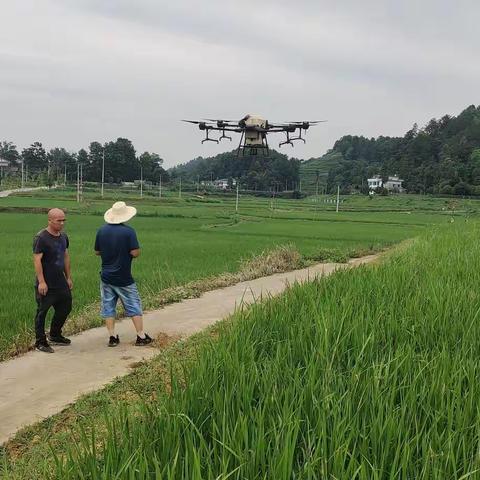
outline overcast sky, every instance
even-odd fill
[[[167,167],[201,156],[211,155],[234,148],[231,143],[201,145],[202,133],[192,125],[181,123],[180,119],[220,118],[237,119],[254,112],[273,122],[296,120],[329,120],[307,132],[307,145],[284,146],[281,151],[301,159],[324,154],[342,135],[401,136],[416,122],[423,126],[429,119],[447,114],[456,115],[470,104],[480,104],[480,40],[478,34],[480,10],[479,0],[371,0],[361,1],[281,0],[241,1],[141,0],[0,0],[0,140],[11,140],[21,149],[37,140],[46,147],[61,146],[74,151],[96,140],[102,142],[124,137],[131,139],[139,153],[152,150],[164,158]],[[278,135],[268,137],[274,148],[284,138]]]

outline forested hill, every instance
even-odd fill
[[[181,176],[182,180],[194,182],[201,181],[209,181],[219,179],[239,179],[243,188],[255,190],[270,190],[274,188],[278,191],[298,189],[300,160],[288,157],[274,150],[270,150],[270,154],[267,158],[261,154],[255,155],[237,155],[237,150],[219,154],[213,157],[199,157],[186,163],[173,167],[167,171],[173,180]]]
[[[384,178],[397,173],[404,181],[404,187],[411,193],[471,194],[480,195],[480,106],[471,105],[457,116],[446,115],[439,119],[433,119],[420,129],[416,124],[402,137],[388,137],[368,138],[361,136],[345,136],[336,141],[332,149],[323,157],[313,158],[302,162],[271,149],[269,158],[262,155],[236,156],[236,150],[207,158],[199,157],[187,163],[172,168],[168,171],[172,178],[179,177],[192,182],[213,180],[223,178],[228,179],[239,178],[244,189],[269,190],[275,186],[276,190],[289,190],[301,188],[302,192],[311,193],[327,191],[334,192],[339,184],[343,192],[367,191],[366,179],[378,174]]]
[[[366,191],[366,179],[376,174],[386,177],[397,173],[404,181],[404,185],[408,192],[455,194],[459,195],[472,194],[480,194],[480,106],[471,105],[455,117],[446,115],[439,119],[433,119],[421,129],[416,124],[402,137],[381,137],[369,139],[361,136],[344,136],[334,144],[333,148],[325,157],[330,158],[334,157],[337,161],[329,170],[327,180],[328,190],[333,191],[339,184],[344,192],[356,190]],[[302,164],[303,171],[309,162]]]

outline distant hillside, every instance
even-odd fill
[[[439,120],[433,119],[420,130],[416,124],[402,137],[381,137],[369,139],[361,136],[345,136],[336,142],[329,155],[336,155],[338,162],[330,168],[327,183],[328,190],[333,192],[338,184],[344,192],[356,190],[366,191],[366,179],[376,174],[386,177],[393,174],[398,174],[405,180],[404,185],[408,192],[452,194],[459,195],[480,194],[480,107],[471,105],[456,117],[445,115]]]
[[[267,191],[273,189],[277,191],[292,190],[298,189],[300,161],[286,156],[274,150],[270,150],[270,156],[265,158],[262,154],[254,155],[244,155],[237,156],[236,150],[219,154],[213,157],[199,157],[186,163],[173,167],[167,171],[172,179],[181,177],[183,181],[195,183],[199,181],[209,181],[219,179],[239,179],[243,188],[247,189]]]
[[[301,163],[300,168],[300,179],[302,192],[310,194],[314,194],[318,191],[319,193],[323,192],[327,184],[327,179],[329,171],[343,159],[342,153],[330,152],[319,158],[312,158]]]
[[[416,124],[402,137],[386,137],[370,138],[347,135],[336,141],[332,149],[324,156],[303,161],[272,151],[270,157],[245,155],[237,157],[236,150],[208,158],[198,158],[169,170],[172,179],[179,176],[188,181],[206,180],[224,178],[240,178],[243,187],[258,190],[289,190],[301,188],[302,192],[312,194],[325,191],[334,192],[339,184],[344,193],[356,191],[367,192],[367,178],[377,175],[384,177],[397,174],[404,180],[404,186],[408,192],[463,195],[480,195],[480,106],[471,105],[457,116],[444,115],[440,120],[432,119],[421,129]]]

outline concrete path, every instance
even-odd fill
[[[102,327],[89,330],[72,337],[72,345],[66,347],[56,346],[54,355],[34,351],[0,364],[0,444],[4,443],[7,439],[24,426],[32,424],[58,412],[83,394],[99,389],[117,377],[128,374],[133,363],[154,357],[159,351],[152,347],[134,347],[133,342],[135,336],[131,321],[127,319],[117,323],[116,329],[122,341],[117,348],[108,348],[106,330]],[[188,336],[198,332],[233,313],[236,308],[253,303],[262,296],[279,294],[290,284],[310,280],[319,275],[327,275],[348,265],[336,264],[319,264],[309,268],[274,275],[240,283],[229,287],[204,293],[200,298],[185,300],[145,314],[145,329],[152,337],[160,334]],[[369,263],[378,257],[373,255],[350,261],[349,266]]]
[[[23,192],[27,192],[39,190],[44,190],[49,188],[47,187],[41,186],[43,187],[33,187],[14,189],[10,190],[6,190],[0,191],[0,198],[4,197],[8,197],[10,194],[14,193]]]

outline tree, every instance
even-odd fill
[[[48,152],[46,156],[48,168],[49,176],[50,178],[54,178],[58,180],[63,177],[64,174],[69,165],[72,165],[74,161],[74,156],[63,148],[55,147]]]
[[[76,165],[81,167],[82,177],[83,180],[87,180],[85,178],[85,171],[88,170],[89,163],[89,159],[88,154],[86,150],[82,148],[78,152],[76,156]]]
[[[24,163],[26,167],[32,170],[40,171],[44,171],[48,169],[46,154],[41,142],[34,142],[30,147],[26,148],[22,151],[22,156]]]
[[[158,154],[154,153],[144,152],[139,156],[139,161],[142,166],[143,170],[143,180],[150,181],[155,183],[159,181],[160,174],[164,174],[165,170],[160,166],[163,164],[163,160]]]
[[[104,147],[99,142],[95,141],[90,143],[89,147],[88,160],[88,166],[85,173],[85,177],[88,181],[97,182],[101,182],[102,176],[102,167],[103,161]]]
[[[471,172],[471,181],[473,185],[480,185],[480,148],[476,148],[478,149],[473,150],[470,156]]]
[[[119,183],[123,181],[132,181],[138,178],[139,168],[134,147],[130,140],[123,138],[119,138],[114,142],[108,142],[105,146],[105,178],[110,182],[115,182]]]
[[[14,166],[18,165],[19,158],[19,154],[16,145],[12,142],[6,141],[2,141],[0,144],[0,158],[7,160],[10,164]]]

